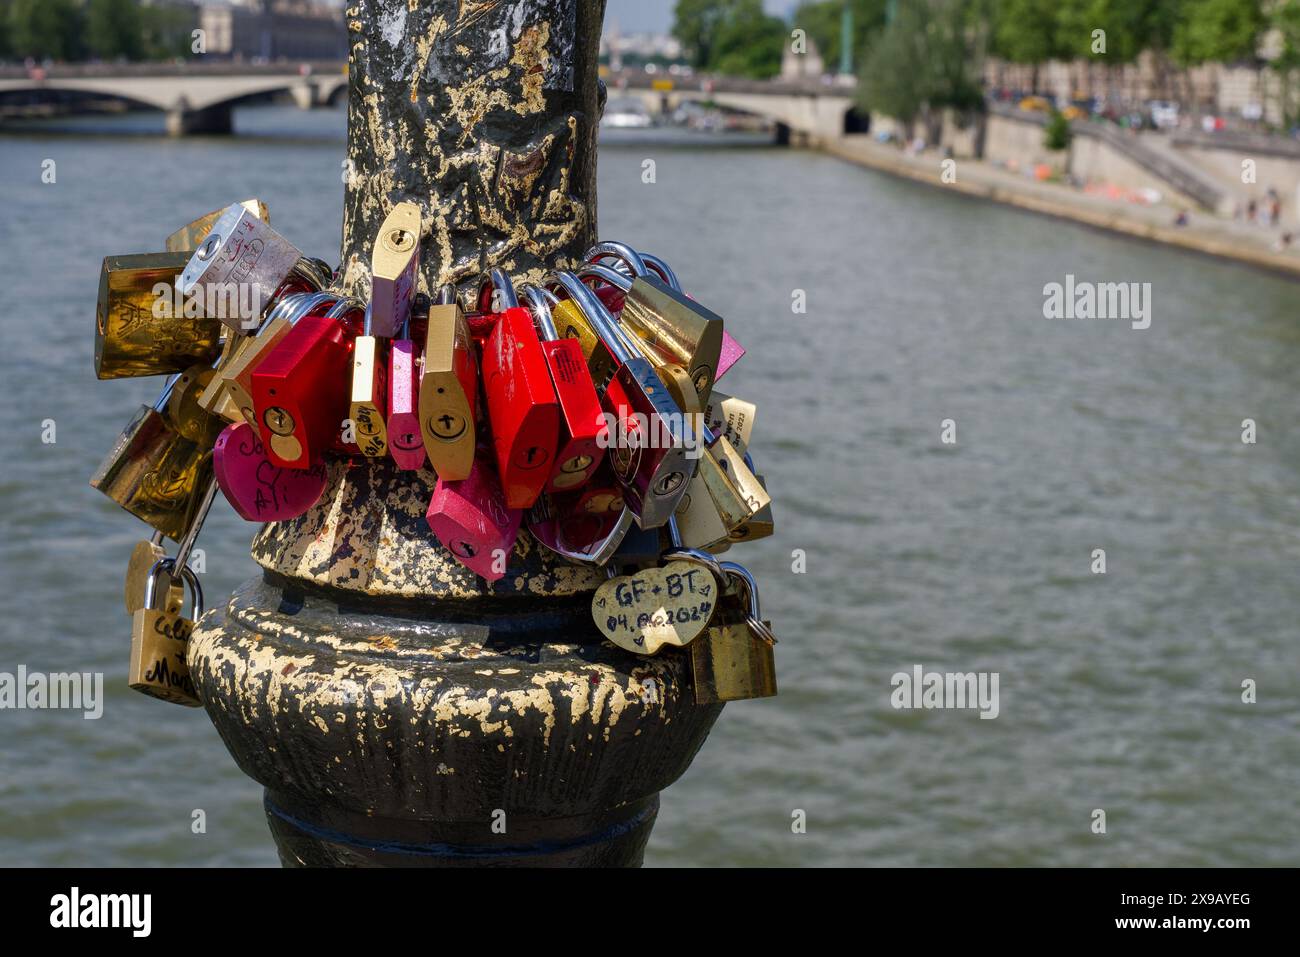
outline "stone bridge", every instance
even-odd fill
[[[58,92],[112,98],[160,110],[166,114],[168,132],[174,135],[232,132],[231,108],[244,101],[287,91],[303,109],[332,104],[345,96],[348,80],[345,63],[329,63],[254,65],[245,64],[111,65],[68,66],[28,70],[13,68],[0,71],[0,101],[18,96],[28,100],[40,97],[42,93]]]
[[[52,67],[48,70],[0,69],[0,102],[17,97],[29,100],[54,92],[113,98],[165,112],[168,132],[174,135],[231,132],[231,109],[242,101],[287,91],[303,109],[332,104],[344,96],[348,81],[345,62],[267,64],[193,62],[180,64],[90,65]],[[716,77],[653,75],[638,70],[610,73],[605,80],[612,97],[637,96],[654,112],[670,112],[686,101],[705,101],[770,119],[776,124],[779,141],[810,141],[864,130],[867,122],[854,111],[852,87],[814,79],[794,81],[758,81]]]

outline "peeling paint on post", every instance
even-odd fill
[[[264,573],[199,621],[189,645],[189,667],[207,712],[240,768],[265,787],[267,818],[285,866],[639,865],[663,789],[683,774],[722,708],[694,705],[686,654],[673,651],[642,659],[604,641],[590,620],[589,599],[604,574],[559,560],[523,534],[504,579],[490,584],[455,563],[432,535],[423,517],[435,480],[431,471],[403,472],[379,459],[351,468],[335,462],[321,503],[296,520],[264,526],[252,546]],[[419,202],[426,222],[419,282],[425,292],[500,265],[518,280],[576,261],[595,236],[595,140],[601,93],[595,67],[604,0],[351,0],[345,12],[351,41],[348,168],[342,257],[345,286],[364,296],[373,241],[385,214],[400,200]]]

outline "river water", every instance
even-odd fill
[[[811,152],[647,133],[601,145],[600,233],[661,253],[751,351],[722,387],[760,403],[753,452],[775,498],[776,536],[730,552],[756,572],[778,634],[779,698],[729,705],[687,776],[665,793],[647,865],[1293,865],[1300,861],[1300,431],[1294,427],[1300,381],[1300,325],[1293,282],[883,177]],[[163,139],[158,116],[83,120],[0,138],[2,453],[0,460],[0,671],[105,671],[107,705],[98,722],[71,712],[0,711],[0,864],[275,865],[257,787],[237,770],[202,712],[162,705],[124,687],[129,624],[121,608],[121,571],[143,528],[87,486],[87,479],[137,405],[153,400],[161,380],[97,382],[92,373],[92,328],[99,262],[107,254],[152,250],[192,215],[256,194],[269,203],[275,225],[310,254],[336,260],[341,222],[342,111],[240,110],[234,140]],[[1152,324],[1042,318],[1043,285],[1077,279],[1152,283]],[[998,673],[999,716],[983,721],[975,710],[894,710],[890,677],[913,670]],[[246,551],[253,530],[218,503],[201,540],[210,605],[257,571]],[[1092,573],[1095,548],[1106,549],[1106,574]],[[206,812],[206,834],[191,833],[194,810]],[[1256,421],[1257,442],[1242,443],[1245,418]],[[56,183],[41,183],[44,160],[55,160]],[[41,442],[44,420],[56,422],[55,443]],[[1245,680],[1257,682],[1257,701],[1242,702]],[[1106,833],[1093,833],[1096,809],[1106,811]]]

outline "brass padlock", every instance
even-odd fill
[[[739,454],[744,455],[748,448],[752,435],[757,406],[745,400],[714,390],[703,410],[706,424],[710,430],[726,439]]]
[[[90,480],[91,486],[164,535],[178,541],[189,525],[199,504],[199,493],[211,476],[211,453],[196,443],[179,435],[160,414],[171,394],[174,378],[166,386],[154,407],[141,406]]]
[[[155,532],[150,540],[138,542],[134,547],[128,565],[124,585],[124,601],[127,614],[132,615],[139,609],[145,607],[143,599],[148,575],[156,562],[167,557],[166,552],[161,543],[163,537],[161,533]],[[184,583],[173,580],[166,599],[165,610],[178,614],[182,609],[184,597]]]
[[[203,613],[203,597],[201,587],[194,572],[187,566],[182,567],[181,574],[190,591],[193,618],[184,618],[180,614],[153,607],[156,599],[158,575],[166,573],[169,577],[176,564],[169,558],[162,558],[152,566],[145,583],[144,606],[134,612],[127,684],[133,689],[172,703],[195,707],[201,705],[186,663],[186,649],[194,623]]]
[[[455,287],[445,286],[439,291],[438,302],[428,307],[425,346],[421,363],[417,406],[423,441],[429,461],[438,477],[448,482],[467,479],[474,466],[478,393],[478,358],[464,314],[455,300]]]
[[[97,303],[94,360],[96,376],[101,379],[158,375],[178,372],[197,363],[211,363],[219,354],[222,329],[220,321],[194,315],[175,294],[175,283],[190,257],[182,251],[106,257],[102,263]]]
[[[196,219],[169,235],[165,242],[165,249],[169,252],[192,252],[208,235],[216,223],[229,207],[222,207]],[[255,198],[243,201],[238,204],[260,219],[269,224],[269,210],[265,203]]]
[[[740,525],[730,530],[727,537],[730,542],[743,542],[771,536],[774,532],[774,522],[770,495],[767,504],[756,512],[752,517]],[[766,493],[766,484],[762,475],[755,475],[755,479]]]
[[[732,587],[723,593],[717,616],[709,628],[689,645],[696,704],[706,704],[773,696],[778,693],[773,648],[776,640],[769,623],[762,620],[757,587],[752,575],[742,566],[732,562],[719,562]],[[742,603],[740,608],[735,607],[737,599]]]
[[[687,296],[652,272],[638,254],[624,243],[602,242],[589,249],[584,257],[590,264],[609,258],[621,259],[633,272],[619,319],[637,335],[663,354],[673,357],[687,369],[701,402],[707,402],[714,383],[722,345],[723,319]]]
[[[216,368],[210,365],[195,365],[182,372],[174,386],[166,409],[167,419],[178,434],[206,449],[212,447],[227,423],[225,419],[203,408],[200,401],[217,372]]]
[[[705,452],[700,456],[697,474],[707,489],[728,531],[745,523],[770,502],[770,498],[749,469],[742,456],[738,455],[726,439],[713,434],[707,427],[702,427],[702,434],[705,440]]]
[[[674,402],[684,413],[695,415],[703,412],[703,404],[687,369],[674,357],[663,352],[638,335],[632,335],[630,340],[645,358],[651,362]],[[621,273],[602,265],[591,265],[579,270],[577,275],[585,281],[590,278],[599,279],[626,293],[631,287],[631,280]]]

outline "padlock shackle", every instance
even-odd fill
[[[167,572],[171,580],[175,581],[172,571],[176,566],[174,559],[165,557],[156,561],[151,567],[146,577],[142,608],[154,611],[153,604],[156,594],[157,575],[163,571]],[[186,583],[191,597],[192,619],[196,621],[201,617],[204,611],[204,600],[201,586],[193,570],[186,566],[182,566],[182,576]]]
[[[188,570],[188,559],[213,503],[218,486],[214,472],[210,477],[202,498],[187,529],[179,544],[175,564],[184,570]]]
[[[520,302],[512,282],[507,274],[501,268],[494,268],[480,275],[478,282],[477,303],[479,311],[490,312],[491,300],[490,291],[494,289],[500,293],[503,310],[510,308],[520,308]],[[484,307],[484,289],[489,290],[487,301],[488,308]]]
[[[667,263],[659,257],[642,251],[641,256],[648,268],[657,274],[669,287],[678,292],[682,292],[682,287],[678,278],[675,273]]]
[[[748,612],[746,623],[759,637],[773,644],[777,643],[777,639],[770,629],[762,621],[757,582],[751,572],[741,564],[730,561],[723,561],[718,564],[729,578],[739,581],[747,591]]]
[[[175,373],[167,379],[158,397],[153,406],[153,410],[160,413],[163,412],[170,400],[176,384],[182,376],[182,373]]]
[[[539,338],[543,341],[558,341],[560,337],[554,322],[551,306],[548,296],[558,302],[558,298],[534,285],[529,284],[521,287],[519,291],[527,302],[532,314],[539,333]]]
[[[617,322],[590,288],[573,273],[568,271],[557,271],[551,276],[564,289],[593,327],[598,337],[604,344],[616,361],[622,364],[640,356],[639,352],[623,339]]]
[[[580,279],[597,278],[625,293],[631,290],[633,281],[630,277],[607,266],[596,264],[589,264],[579,269],[576,273]]]
[[[436,305],[454,305],[456,302],[456,286],[452,283],[446,283],[439,287],[436,297]]]
[[[601,241],[589,248],[583,258],[589,264],[595,264],[606,258],[616,258],[627,264],[632,271],[634,278],[646,275],[649,270],[643,257],[633,248],[625,243],[614,241]]]

